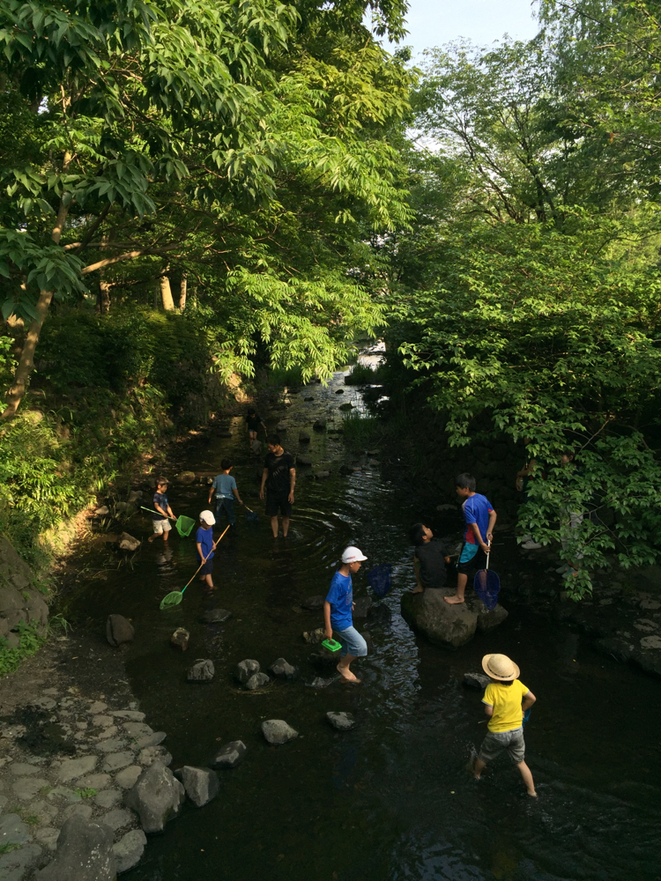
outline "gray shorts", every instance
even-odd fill
[[[513,763],[518,764],[524,761],[525,757],[525,743],[523,733],[523,726],[513,730],[502,732],[488,732],[481,746],[478,758],[485,763],[492,761],[496,758],[506,749]]]

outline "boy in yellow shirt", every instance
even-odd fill
[[[486,765],[506,749],[511,759],[520,772],[530,797],[537,797],[531,772],[525,761],[525,743],[523,735],[523,715],[536,701],[534,694],[518,679],[520,668],[504,654],[486,654],[481,661],[485,672],[492,680],[487,687],[482,701],[485,706],[485,713],[489,717],[488,733],[483,742],[473,768],[474,777],[479,780]]]

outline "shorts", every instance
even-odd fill
[[[152,521],[153,525],[153,530],[154,534],[159,535],[169,532],[172,528],[170,523],[168,519],[155,519]]]
[[[272,517],[277,516],[279,508],[283,517],[288,517],[291,515],[293,508],[292,504],[288,501],[289,490],[283,491],[278,491],[268,490],[267,494],[265,510],[266,516]]]
[[[467,574],[485,568],[486,564],[486,556],[480,546],[464,543],[457,565],[457,573]],[[473,547],[477,549],[470,558],[469,556]]]
[[[523,732],[523,726],[513,730],[502,732],[488,732],[481,746],[478,758],[483,762],[487,763],[495,759],[506,749],[513,764],[518,764],[524,761],[525,757],[525,744]]]
[[[199,571],[199,575],[200,577],[212,574],[213,570],[213,558],[208,560],[203,564]]]
[[[338,641],[342,643],[341,657],[345,657],[348,654],[355,657],[363,657],[367,655],[367,644],[363,636],[352,626],[341,631],[337,631]]]

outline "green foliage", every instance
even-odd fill
[[[9,842],[0,845],[0,855],[11,853],[12,851],[21,849],[23,845],[19,843]]]
[[[383,382],[383,368],[373,368],[367,365],[355,364],[352,368],[350,372],[346,375],[344,380],[346,385],[364,385],[375,384]]]
[[[96,789],[89,787],[83,788],[77,787],[74,791],[77,796],[83,799],[93,797],[98,794]]]
[[[20,621],[17,632],[20,638],[20,645],[16,648],[7,648],[7,641],[4,637],[0,638],[0,676],[4,676],[16,670],[25,658],[34,655],[47,639],[47,630],[34,624],[26,624]]]
[[[379,419],[372,417],[367,417],[356,415],[349,415],[343,419],[343,433],[344,439],[348,446],[354,449],[364,449],[378,443],[383,435],[383,427]]]

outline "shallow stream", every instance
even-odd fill
[[[295,511],[289,538],[274,540],[257,495],[262,460],[249,457],[243,418],[231,419],[232,437],[197,446],[186,466],[196,472],[215,472],[226,454],[235,458],[234,474],[244,499],[261,514],[258,525],[249,524],[239,509],[239,526],[220,543],[215,560],[216,593],[210,594],[194,581],[179,608],[159,612],[159,600],[168,590],[181,589],[195,569],[194,540],[172,536],[167,556],[160,541],[143,545],[134,562],[101,580],[92,576],[69,610],[76,622],[93,621],[100,631],[108,613],[120,613],[134,620],[137,639],[126,651],[128,676],[151,727],[167,732],[173,766],[203,764],[227,741],[241,738],[249,749],[241,766],[221,774],[220,797],[200,810],[188,803],[162,836],[151,837],[142,862],[124,877],[129,881],[424,881],[430,879],[521,881],[650,881],[661,878],[658,757],[661,683],[589,650],[576,634],[508,603],[506,577],[501,598],[511,615],[502,627],[454,653],[443,652],[413,635],[399,615],[399,598],[414,582],[406,531],[415,519],[431,520],[439,535],[460,533],[459,513],[420,510],[405,469],[381,468],[376,456],[349,457],[340,434],[312,432],[312,422],[321,415],[341,426],[340,403],[361,406],[360,394],[337,375],[327,389],[315,384],[291,395],[292,406],[267,421],[271,430],[279,420],[287,422],[286,449],[311,455],[316,468],[334,462],[331,479],[307,479],[310,468],[299,468]],[[322,625],[321,614],[300,610],[304,597],[325,593],[341,551],[349,543],[357,543],[372,563],[393,563],[395,586],[384,602],[393,614],[389,623],[371,630],[375,651],[353,666],[364,682],[355,687],[338,681],[320,690],[307,685],[321,672],[312,666],[302,632]],[[480,670],[480,657],[487,651],[507,652],[521,665],[521,679],[539,698],[526,731],[527,755],[540,798],[528,799],[517,772],[502,757],[477,784],[464,770],[472,746],[478,746],[485,732],[479,694],[462,686],[463,673]],[[242,692],[233,680],[234,666],[244,658],[257,658],[264,670],[281,655],[302,670],[297,682],[275,682],[261,693]],[[278,748],[265,744],[258,726],[268,718],[283,718],[301,733],[299,739]],[[194,516],[207,505],[207,489],[198,485],[169,492],[173,511]],[[217,674],[211,684],[187,684],[184,671],[198,658],[213,658]],[[323,719],[328,710],[346,710],[357,716],[358,728],[340,735]],[[201,612],[217,605],[234,613],[223,626],[199,624]],[[188,652],[171,649],[168,638],[179,625],[192,633]],[[91,572],[104,566],[111,550],[99,548],[86,560]],[[137,516],[128,530],[142,539],[149,535],[150,520]],[[353,581],[356,597],[368,596],[365,568]],[[345,477],[337,472],[340,461],[354,461],[361,467]],[[300,427],[313,435],[309,452],[297,443]],[[510,541],[509,571],[521,565]]]

